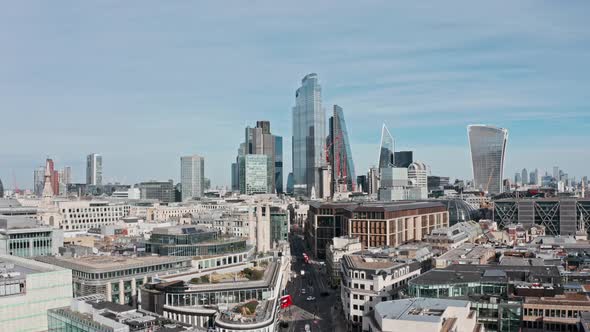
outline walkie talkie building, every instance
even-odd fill
[[[497,194],[502,192],[503,188],[502,184],[505,153],[508,136],[508,131],[507,129],[484,125],[469,125],[467,128],[470,147],[471,152],[474,186],[477,190],[482,190],[491,194]]]

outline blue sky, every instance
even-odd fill
[[[105,180],[131,183],[151,179],[179,179],[179,156],[196,153],[206,157],[206,175],[216,185],[230,184],[230,164],[243,137],[243,128],[260,120],[271,120],[273,133],[285,136],[285,160],[290,170],[291,108],[294,104],[294,92],[305,73],[318,72],[323,89],[324,106],[329,113],[334,102],[344,109],[358,175],[377,162],[381,123],[385,122],[396,139],[396,149],[413,149],[417,158],[431,166],[432,174],[469,178],[471,172],[465,125],[480,122],[510,129],[505,176],[510,176],[521,167],[548,169],[557,164],[575,176],[589,174],[590,84],[590,1],[494,1],[486,2],[458,1],[406,3],[387,1],[211,1],[0,1],[0,179],[11,188],[13,172],[20,187],[32,186],[32,172],[48,155],[55,159],[58,166],[71,165],[75,181],[83,181],[85,155],[94,151],[103,154]]]

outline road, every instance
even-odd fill
[[[292,276],[291,281],[287,284],[286,293],[292,295],[294,305],[283,311],[283,320],[289,322],[288,326],[281,331],[297,332],[305,331],[305,326],[309,325],[311,331],[345,331],[344,319],[342,313],[336,308],[340,301],[338,292],[329,288],[325,274],[325,269],[317,261],[307,265],[302,258],[305,251],[303,240],[297,235],[292,234],[290,242],[292,260]],[[312,296],[316,299],[311,301],[306,300],[308,296]],[[305,276],[301,276],[301,270],[305,270]]]

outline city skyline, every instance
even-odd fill
[[[463,130],[467,124],[485,123],[511,130],[504,177],[521,167],[537,168],[543,173],[558,165],[577,178],[585,175],[584,161],[590,159],[590,152],[584,147],[590,118],[585,93],[590,75],[583,61],[587,56],[590,37],[584,15],[590,5],[580,2],[565,6],[534,3],[511,4],[509,13],[501,9],[506,3],[474,4],[458,2],[446,5],[344,4],[335,10],[322,3],[307,13],[293,3],[280,8],[229,9],[218,7],[198,8],[201,13],[216,12],[215,18],[225,29],[204,33],[211,19],[193,20],[194,5],[169,5],[163,13],[155,6],[134,10],[128,5],[80,4],[74,9],[58,4],[37,12],[33,3],[14,3],[0,15],[3,31],[19,30],[23,34],[0,36],[8,51],[0,55],[3,65],[0,131],[11,140],[0,148],[0,176],[6,189],[13,189],[13,173],[20,188],[33,188],[33,171],[48,155],[59,165],[72,167],[73,182],[84,182],[85,156],[94,150],[104,156],[103,182],[137,183],[151,179],[179,181],[178,157],[196,152],[208,160],[207,176],[214,185],[230,185],[230,162],[235,158],[235,143],[240,139],[244,124],[263,119],[273,122],[274,133],[284,137],[285,181],[291,165],[291,110],[294,92],[302,76],[316,71],[321,79],[324,109],[336,103],[346,110],[347,123],[357,174],[364,174],[377,160],[380,126],[385,121],[396,141],[396,150],[414,150],[416,159],[430,165],[433,174],[466,179],[470,178],[469,147]],[[75,11],[82,24],[74,31],[68,29],[68,20],[58,19],[61,11]],[[321,23],[303,27],[292,17],[296,13]],[[352,17],[372,18],[364,26]],[[237,50],[242,61],[230,62]],[[108,25],[92,17],[108,17]],[[464,8],[465,15],[456,15],[457,7]],[[299,37],[313,32],[315,39]],[[246,24],[256,20],[260,26]],[[316,52],[301,52],[312,47]],[[325,15],[330,8],[335,15]]]

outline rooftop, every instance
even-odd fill
[[[0,215],[0,230],[6,230],[10,231],[13,230],[36,229],[52,229],[48,226],[38,223],[35,219],[29,217],[23,216],[10,216]]]
[[[88,256],[72,258],[73,257],[60,257],[42,256],[34,259],[50,264],[60,266],[74,270],[89,272],[102,272],[115,271],[125,269],[141,267],[157,265],[167,263],[173,263],[185,261],[191,262],[192,257],[166,256],[146,256],[140,257],[118,256]]]
[[[558,268],[554,266],[512,266],[492,265],[460,264],[455,264],[442,269],[434,269],[422,274],[409,282],[418,285],[446,284],[475,282],[499,282],[504,283],[509,282],[519,282],[552,279],[561,282],[561,276]]]
[[[396,268],[407,264],[405,263],[396,262],[396,256],[391,256],[386,253],[375,253],[367,251],[363,251],[356,254],[349,255],[345,255],[342,259],[342,265],[350,269],[361,270],[367,270],[372,271],[377,270],[378,273],[380,269],[381,270],[386,270]]]
[[[494,249],[490,247],[486,247],[479,245],[468,243],[464,243],[459,247],[451,250],[442,255],[437,259],[444,260],[452,261],[459,260],[478,260],[486,256],[494,253]]]
[[[9,255],[0,255],[0,270],[3,273],[18,273],[21,277],[25,277],[29,274],[42,273],[63,270],[63,268],[52,265],[39,262],[32,260]],[[0,280],[2,278],[0,275]]]
[[[178,225],[180,226],[162,227],[153,229],[152,234],[178,235],[187,235],[199,233],[204,233],[209,232],[216,233],[216,231],[208,229],[202,226],[188,225]]]
[[[525,297],[525,304],[553,305],[572,306],[581,306],[590,307],[590,298],[588,295],[575,293],[566,293],[562,295],[557,295],[554,297],[540,297],[542,298],[534,297]]]
[[[431,208],[437,207],[444,208],[444,206],[441,202],[435,201],[404,201],[382,202],[329,202],[327,203],[323,202],[316,201],[310,202],[310,206],[317,208],[331,208],[335,209],[339,208],[353,212],[364,211],[375,211],[375,210],[387,212],[392,212],[416,209]]]
[[[462,307],[469,308],[469,301],[428,298],[409,298],[411,299],[406,299],[391,301],[387,301],[379,303],[375,306],[375,315],[380,315],[382,319],[397,320],[432,322],[442,322],[443,318],[442,315],[448,307]]]

